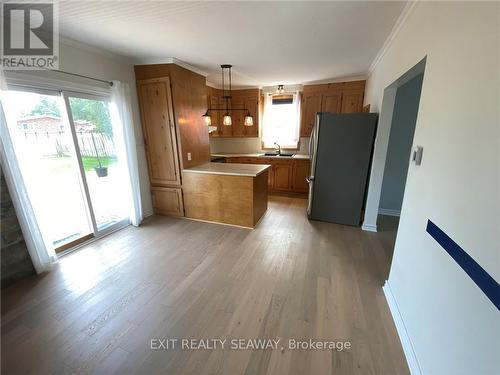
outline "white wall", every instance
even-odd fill
[[[427,55],[425,72],[414,143],[424,147],[422,166],[416,167],[412,164],[409,169],[398,234],[388,284],[395,299],[422,373],[429,374],[480,374],[500,372],[498,359],[500,330],[498,310],[449,255],[424,231],[428,218],[438,225],[496,280],[500,280],[499,246],[500,242],[500,142],[499,3],[447,2],[422,2],[417,4],[368,79],[365,100],[376,112],[381,108],[384,89],[419,61]]]
[[[121,57],[112,55],[106,52],[75,43],[62,42],[60,46],[60,70],[89,76],[106,80],[117,80],[128,83],[130,87],[133,116],[135,125],[137,146],[138,161],[143,212],[144,216],[148,216],[153,213],[145,151],[140,120],[135,80],[135,75],[132,63]]]

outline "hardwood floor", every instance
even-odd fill
[[[388,274],[395,232],[391,229],[378,233],[368,233],[356,228],[306,220],[306,200],[286,197],[270,197],[269,209],[255,230],[159,216],[148,219],[140,228],[128,227],[62,258],[54,271],[44,276],[24,280],[2,291],[1,349],[3,374],[137,373],[150,374],[408,374],[408,370],[399,340],[381,288]],[[224,350],[150,350],[152,338],[281,338],[281,343],[287,343],[289,338],[343,341],[350,341],[353,348],[339,352],[324,350]]]

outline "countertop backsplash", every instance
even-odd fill
[[[224,153],[262,153],[270,150],[262,150],[260,138],[214,138],[210,138],[210,148],[211,154]],[[308,154],[309,141],[309,137],[301,137],[299,146],[299,150],[293,151],[288,151],[300,154]]]

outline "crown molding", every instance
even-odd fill
[[[302,82],[301,85],[308,85],[321,84],[336,83],[355,81],[364,80],[368,79],[366,73],[359,73],[351,75],[325,79],[312,81]]]
[[[415,8],[419,0],[412,0],[408,1],[400,15],[397,20],[390,33],[379,51],[372,62],[368,70],[367,75],[369,76],[371,75],[382,58],[389,49],[397,35]]]
[[[113,53],[85,43],[63,36],[59,36],[59,41],[60,45],[64,45],[76,48],[82,50],[97,54],[106,58],[113,60],[117,62],[133,65],[133,60],[129,57]]]
[[[154,58],[149,58],[137,59],[134,61],[134,65],[140,65],[161,64],[175,64],[193,72],[203,76],[207,77],[208,73],[188,63],[174,57],[152,57]]]

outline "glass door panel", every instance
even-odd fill
[[[22,176],[39,226],[47,248],[58,252],[92,237],[94,233],[84,191],[64,102],[58,93],[48,94],[20,91],[7,91],[2,98],[9,131]]]
[[[128,200],[126,187],[127,185],[127,172],[118,156],[115,137],[112,126],[108,101],[98,97],[68,95],[70,118],[74,126],[81,162],[88,188],[89,195],[98,231],[105,230],[128,219]]]

